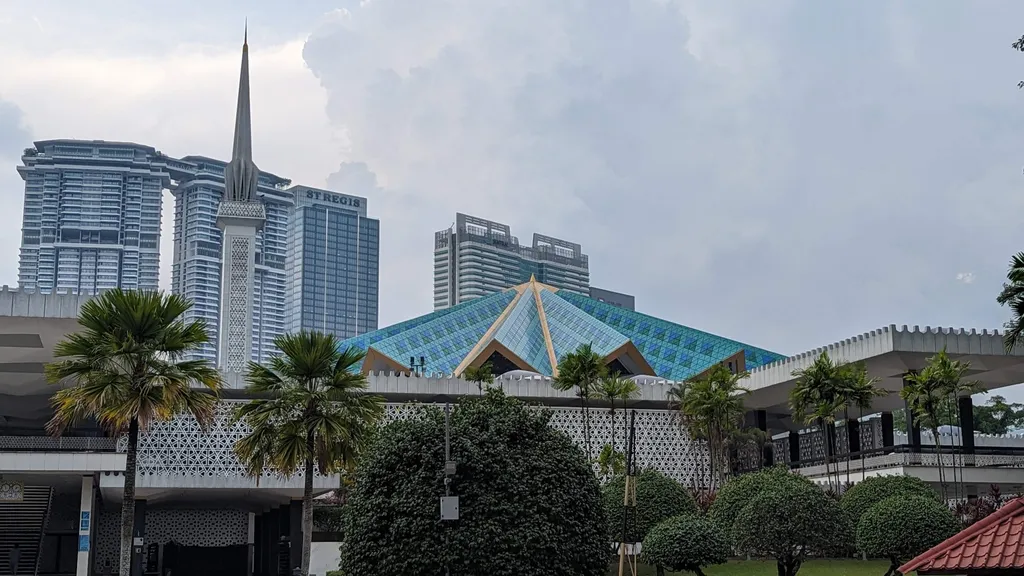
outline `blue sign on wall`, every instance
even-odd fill
[[[88,531],[90,527],[90,512],[84,510],[81,514],[80,531]]]
[[[90,540],[88,535],[79,535],[79,544],[78,548],[79,552],[88,552],[89,550]]]

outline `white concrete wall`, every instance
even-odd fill
[[[334,571],[339,569],[340,563],[340,542],[311,542],[311,554],[309,571],[310,575],[325,576],[328,571]]]

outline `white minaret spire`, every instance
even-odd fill
[[[225,168],[224,195],[217,214],[217,224],[222,234],[221,297],[218,342],[218,367],[225,371],[243,372],[252,356],[252,327],[256,239],[257,231],[262,228],[266,218],[264,205],[257,196],[259,171],[252,159],[251,126],[247,33],[247,23],[244,35],[236,112],[232,158]]]

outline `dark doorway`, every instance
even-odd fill
[[[168,574],[169,569],[172,576],[246,576],[248,571],[248,545],[242,545],[219,547],[208,547],[182,546],[174,543],[170,543],[164,546],[164,575]]]

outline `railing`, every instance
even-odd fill
[[[116,439],[104,437],[61,437],[57,438],[45,436],[0,436],[0,452],[116,452]]]
[[[976,447],[968,453],[961,446],[943,446],[940,452],[933,446],[920,446],[901,445],[844,454],[834,455],[828,459],[828,469],[845,473],[848,465],[850,471],[872,470],[899,467],[940,467],[999,468],[1024,468],[1024,447]],[[826,475],[826,463],[824,458],[813,458],[788,463],[789,467],[806,476]]]

